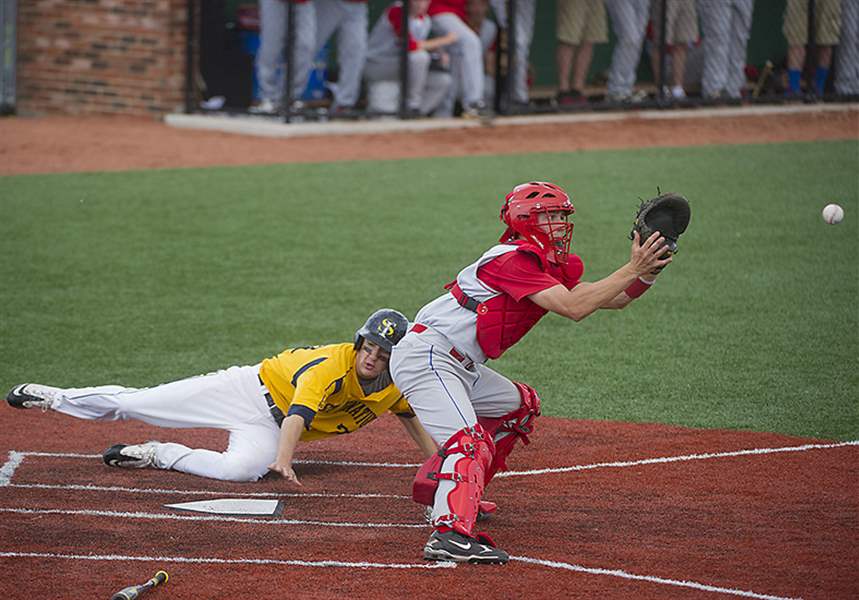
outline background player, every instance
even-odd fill
[[[336,46],[337,50],[338,78],[334,91],[333,114],[347,115],[353,110],[361,92],[361,85],[368,45],[368,9],[366,0],[314,0],[316,19],[316,45],[313,55],[317,54],[336,30],[337,34]]]
[[[229,445],[225,452],[189,448],[177,443],[148,442],[136,445],[115,445],[105,451],[103,459],[109,466],[170,469],[221,480],[254,482],[271,469],[295,484],[299,483],[291,464],[297,440],[309,440],[353,432],[387,411],[394,412],[426,457],[436,450],[436,446],[416,420],[407,402],[392,383],[387,364],[392,347],[404,336],[409,323],[404,315],[389,308],[374,312],[356,333],[354,342],[287,350],[254,366],[239,366],[154,387],[138,389],[114,385],[66,389],[33,384],[16,385],[6,398],[12,407],[48,409],[84,419],[113,420],[137,419],[156,426],[175,428],[213,428],[229,430]]]
[[[552,183],[532,182],[516,186],[506,198],[500,215],[507,228],[499,241],[446,286],[449,291],[420,309],[413,326],[391,355],[391,372],[397,386],[406,396],[425,429],[442,448],[421,467],[414,484],[415,501],[433,505],[432,520],[434,530],[424,548],[425,559],[504,564],[509,556],[482,533],[475,536],[473,530],[484,488],[497,470],[505,468],[505,461],[519,436],[526,442],[541,403],[534,389],[524,383],[514,382],[483,365],[489,358],[497,358],[523,336],[549,311],[578,322],[600,308],[622,309],[651,286],[655,273],[671,261],[671,257],[660,258],[666,251],[663,238],[656,232],[641,244],[636,231],[629,261],[612,274],[594,283],[580,282],[584,267],[580,257],[568,253],[573,225],[567,219],[575,210],[566,192]]]
[[[407,108],[414,115],[427,115],[433,113],[447,94],[452,82],[448,71],[431,69],[432,55],[448,57],[442,49],[457,40],[454,34],[430,38],[432,24],[427,12],[431,0],[411,0],[408,7],[408,75]],[[381,98],[376,98],[374,93],[369,93],[370,109],[382,112],[398,110],[400,66],[401,62],[403,3],[398,0],[387,7],[374,26],[369,37],[365,76],[372,92],[375,82],[393,82],[397,87]],[[375,90],[384,89],[376,86]]]

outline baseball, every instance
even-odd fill
[[[844,216],[844,210],[840,205],[832,203],[827,205],[823,208],[822,215],[823,220],[828,224],[833,225],[841,222]]]

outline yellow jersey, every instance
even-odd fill
[[[275,356],[261,362],[260,377],[270,393],[275,403],[284,415],[299,414],[305,418],[306,428],[299,439],[306,441],[352,432],[369,423],[388,410],[398,415],[412,417],[414,413],[404,397],[392,383],[380,390],[366,396],[359,382],[355,368],[356,351],[352,342],[315,347],[288,349]]]

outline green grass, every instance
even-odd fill
[[[627,235],[638,200],[661,189],[685,192],[693,206],[693,218],[676,260],[649,293],[624,312],[603,311],[577,324],[551,315],[493,366],[539,388],[547,415],[771,431],[835,439],[859,438],[859,218],[859,145],[855,142],[812,143],[522,155],[516,156],[13,177],[0,178],[0,336],[0,386],[30,380],[66,386],[106,383],[149,385],[234,364],[250,364],[287,346],[349,339],[364,317],[379,306],[397,307],[411,316],[500,234],[499,201],[513,184],[532,178],[553,179],[572,192],[577,210],[573,247],[586,261],[586,281],[605,276],[629,258]],[[845,222],[835,227],[823,224],[819,210],[833,200],[846,208]]]

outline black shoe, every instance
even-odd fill
[[[510,559],[508,554],[490,544],[475,538],[466,536],[452,530],[444,533],[435,530],[428,540],[424,548],[424,558],[428,560],[463,562],[478,564],[504,564]]]
[[[461,117],[465,119],[483,119],[492,117],[492,112],[486,104],[482,102],[476,102],[463,107]]]
[[[40,408],[44,411],[49,410],[53,405],[61,389],[37,384],[30,383],[15,386],[8,394],[6,400],[11,407],[21,409],[36,408]]]
[[[155,458],[155,446],[156,442],[148,442],[143,444],[131,445],[118,444],[111,447],[103,452],[103,460],[106,465],[115,467],[126,468],[142,468],[154,466]]]

